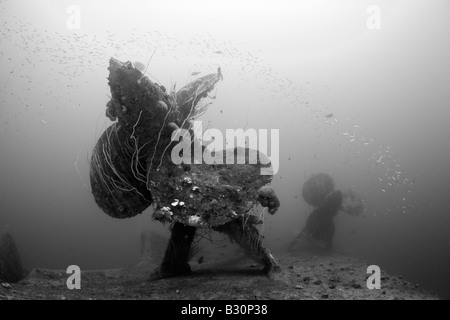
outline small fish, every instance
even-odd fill
[[[223,52],[219,50],[218,51],[214,51],[213,53],[218,54],[222,54]]]
[[[202,72],[195,71],[197,72],[193,72],[192,71],[191,76],[195,76],[200,74]]]
[[[202,257],[199,257],[198,262],[197,260],[198,264],[202,264],[204,261],[204,256],[200,256]]]
[[[329,118],[333,117],[333,113],[328,113],[330,114],[325,115],[325,117]]]

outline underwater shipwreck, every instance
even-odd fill
[[[194,300],[217,299],[260,300],[377,299],[437,299],[417,286],[398,277],[383,273],[383,286],[380,291],[366,289],[368,264],[340,253],[329,252],[325,255],[308,252],[293,254],[288,250],[273,256],[263,243],[263,237],[257,227],[264,223],[264,213],[276,214],[281,204],[271,184],[273,175],[261,174],[261,170],[272,168],[266,155],[247,148],[231,148],[222,153],[222,160],[210,165],[196,156],[206,147],[194,138],[193,121],[205,112],[210,105],[205,98],[223,78],[220,71],[199,78],[175,92],[175,87],[169,92],[162,85],[153,82],[130,62],[123,62],[110,58],[108,81],[112,96],[106,107],[105,115],[113,122],[102,134],[95,145],[90,161],[90,184],[95,201],[107,216],[118,219],[133,218],[152,206],[152,219],[168,225],[172,235],[169,240],[148,230],[141,233],[141,261],[134,266],[117,269],[83,270],[81,274],[81,290],[68,290],[69,271],[36,268],[25,274],[20,263],[18,251],[10,237],[3,237],[0,253],[0,266],[0,300],[29,299],[150,299],[189,299]],[[315,174],[303,185],[302,198],[316,210],[323,210],[331,193],[340,195],[340,210],[352,216],[361,215],[365,209],[365,203],[352,191],[343,192],[336,190],[332,178],[326,174]],[[190,261],[196,253],[196,240],[199,236],[213,232],[223,233],[244,250],[245,256],[218,257],[203,263],[203,256],[196,262]],[[169,242],[161,260],[155,262],[153,242]],[[191,148],[178,149],[178,143],[188,136]],[[189,160],[178,164],[173,161],[173,154]],[[249,161],[252,155],[257,155],[257,162]],[[298,238],[303,239],[304,231]]]
[[[270,186],[272,175],[261,175],[261,168],[271,166],[266,156],[256,151],[237,147],[225,151],[219,163],[207,164],[193,152],[188,161],[177,164],[170,158],[173,152],[190,152],[176,149],[177,143],[188,135],[189,147],[205,149],[195,138],[191,122],[207,110],[208,105],[202,101],[222,78],[221,72],[210,74],[193,81],[177,91],[167,92],[166,88],[153,82],[131,63],[111,59],[109,69],[109,85],[111,89],[111,99],[107,105],[106,115],[114,122],[100,137],[92,154],[90,165],[90,177],[92,192],[98,205],[109,216],[120,219],[132,217],[141,213],[152,204],[155,208],[153,218],[158,221],[171,223],[172,235],[160,269],[155,271],[154,278],[161,278],[188,273],[190,269],[188,262],[192,243],[197,229],[208,232],[212,230],[224,233],[245,249],[247,253],[264,264],[265,270],[269,272],[279,268],[275,259],[263,245],[256,225],[263,222],[258,216],[253,214],[258,203],[267,208],[270,214],[275,214],[280,204],[274,191]],[[257,162],[253,165],[249,158],[251,152],[257,155]]]

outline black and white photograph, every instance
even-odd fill
[[[174,301],[163,305],[172,316],[211,317],[245,315],[278,316],[281,306],[271,300],[287,301],[294,311],[306,300],[450,300],[450,2],[446,0],[11,0],[0,0],[0,300],[146,300],[157,309],[151,301]]]

